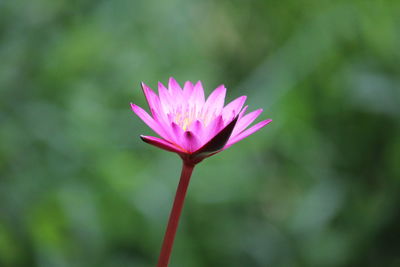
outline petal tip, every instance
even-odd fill
[[[227,92],[225,91],[227,90],[224,84],[219,85],[216,89],[216,90],[220,91],[224,92],[223,91]]]
[[[194,138],[195,138],[195,136],[192,131],[185,131],[184,133],[184,137],[189,139],[190,140]]]
[[[203,89],[203,86],[201,81],[199,81],[201,80],[197,81],[195,85],[193,86],[198,87],[202,89]]]
[[[169,80],[168,86],[170,90],[175,89],[181,89],[181,88],[178,82],[172,77],[170,77]]]
[[[147,143],[151,143],[148,136],[143,135],[139,135],[140,139],[144,142]]]

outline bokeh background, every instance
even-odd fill
[[[400,1],[337,0],[229,1],[73,0],[2,0],[0,4],[0,266],[80,267],[93,266],[155,266],[181,167],[178,156],[144,144],[137,136],[152,133],[130,110],[129,102],[146,105],[139,84],[142,80],[155,89],[158,81],[166,83],[171,75],[181,82],[202,80],[208,93],[222,83],[228,87],[228,101],[245,94],[251,109],[264,108],[261,119],[272,118],[274,122],[251,137],[200,164],[194,173],[170,265],[181,267],[304,266],[400,266],[400,64]]]

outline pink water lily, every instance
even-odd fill
[[[187,80],[183,88],[171,77],[167,88],[162,84],[158,83],[158,95],[148,86],[142,83],[142,88],[147,100],[150,109],[151,115],[135,104],[131,104],[133,111],[155,132],[161,137],[141,136],[142,140],[155,146],[179,154],[183,161],[183,165],[181,175],[159,257],[157,267],[168,267],[173,244],[191,175],[196,164],[204,159],[225,149],[252,134],[271,122],[270,119],[262,121],[249,128],[247,127],[261,114],[262,108],[246,114],[247,106],[243,107],[247,96],[241,96],[224,106],[226,88],[222,85],[216,88],[205,101],[203,86],[200,81],[194,85]]]
[[[161,138],[152,136],[141,136],[142,140],[165,150],[178,153],[184,160],[195,164],[207,157],[223,150],[254,133],[272,121],[270,119],[262,121],[249,128],[248,127],[261,113],[263,109],[258,109],[245,115],[248,106],[243,107],[247,96],[241,96],[224,106],[226,91],[225,85],[218,86],[205,101],[204,90],[200,81],[193,85],[190,81],[185,82],[183,88],[177,83],[175,79],[170,78],[167,89],[162,83],[158,83],[158,95],[148,86],[142,82],[142,88],[145,95],[151,112],[151,117],[144,109],[134,104],[130,104],[133,110],[152,130],[158,134]]]

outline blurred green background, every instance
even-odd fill
[[[224,83],[228,89],[228,101],[247,94],[250,109],[265,108],[260,119],[273,118],[273,122],[261,131],[199,165],[193,176],[171,260],[171,267],[230,266],[400,266],[400,64],[400,1],[357,0],[349,1],[308,0],[262,1],[212,1],[46,0],[2,0],[0,7],[0,266],[140,266],[155,266],[182,163],[177,156],[143,143],[137,136],[152,133],[130,110],[129,102],[146,105],[139,84],[142,80],[155,89],[158,81],[166,83],[171,75],[181,82],[202,80],[207,92]]]

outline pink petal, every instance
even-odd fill
[[[141,135],[140,138],[145,142],[160,148],[171,152],[181,153],[184,152],[184,151],[172,144],[162,139],[156,137],[150,136],[145,136]]]
[[[205,129],[204,140],[206,142],[210,140],[212,138],[218,133],[220,132],[220,131],[224,126],[224,121],[221,114],[214,119],[214,120],[209,123]]]
[[[224,147],[229,139],[238,119],[238,117],[236,117],[224,128],[216,135],[209,141],[195,152],[194,157],[195,161],[196,159],[200,161],[205,158],[209,156],[214,154],[224,148]]]
[[[269,119],[268,120],[262,121],[256,124],[250,128],[236,136],[230,139],[224,148],[225,149],[229,148],[231,146],[241,140],[256,132],[268,124],[273,120]]]
[[[165,136],[166,139],[171,140],[171,135],[169,127],[166,125],[170,126],[165,122],[169,121],[162,109],[160,101],[158,97],[155,93],[150,87],[143,83],[141,83],[142,89],[146,97],[153,119],[164,132],[167,136]]]
[[[152,109],[151,108],[151,113],[152,111],[154,121],[158,123],[159,127],[163,129],[165,134],[166,134],[165,139],[167,139],[169,141],[173,141],[175,140],[174,135],[170,126],[170,122],[166,114],[161,111],[158,112]]]
[[[183,93],[181,88],[177,81],[172,77],[171,76],[169,80],[168,87],[169,91],[174,100],[179,103],[182,103],[182,97],[183,99],[182,93]]]
[[[142,89],[148,103],[149,107],[152,112],[153,116],[154,116],[153,110],[156,111],[160,109],[160,101],[158,97],[152,89],[148,86],[142,82],[141,85]]]
[[[185,131],[183,135],[183,147],[190,153],[191,153],[197,150],[200,146],[200,142],[196,135],[193,132],[189,131]]]
[[[182,128],[174,122],[172,122],[171,125],[171,127],[173,135],[173,139],[175,143],[182,147],[184,147],[183,144],[183,138],[184,132]]]
[[[247,104],[244,108],[243,106],[243,109],[240,111],[239,116],[239,121],[241,119],[247,110],[248,106]]]
[[[200,111],[204,104],[205,100],[204,94],[204,90],[201,82],[199,81],[194,85],[192,93],[189,98],[188,102],[189,104],[194,106],[196,110],[196,111]]]
[[[222,113],[225,122],[231,119],[237,115],[239,113],[243,106],[245,102],[247,97],[246,96],[242,96],[234,100],[224,107]]]
[[[166,113],[170,113],[174,108],[174,102],[167,88],[160,82],[158,84],[158,90],[160,102],[164,112]]]
[[[204,129],[205,131],[203,124],[198,120],[197,120],[191,124],[188,129],[190,131],[196,134],[196,135],[199,139],[201,143],[203,143],[204,135]]]
[[[261,109],[259,109],[247,114],[241,118],[239,120],[232,134],[232,138],[233,137],[239,134],[247,128],[262,112],[263,110]]]
[[[158,123],[159,127],[163,129],[165,134],[169,137],[165,139],[167,139],[171,140],[171,136],[169,127],[167,127],[167,123],[168,119],[166,116],[165,112],[162,111],[160,100],[153,90],[150,87],[143,83],[141,83],[143,92],[144,92],[147,101],[152,115],[155,122]]]
[[[166,139],[167,135],[164,131],[162,127],[144,110],[140,107],[132,103],[131,104],[132,109],[138,117],[142,119],[142,121],[146,123],[152,130],[162,137]]]
[[[173,91],[171,92],[175,91],[182,90],[178,82],[172,77],[170,77],[169,80],[168,86],[169,90]]]
[[[203,107],[203,114],[208,114],[208,116],[217,115],[221,113],[224,103],[226,93],[226,89],[224,85],[222,85],[218,87],[211,93]]]
[[[186,101],[188,100],[193,91],[193,87],[194,87],[192,83],[193,82],[187,81],[186,81],[184,85],[183,92],[183,96]]]

